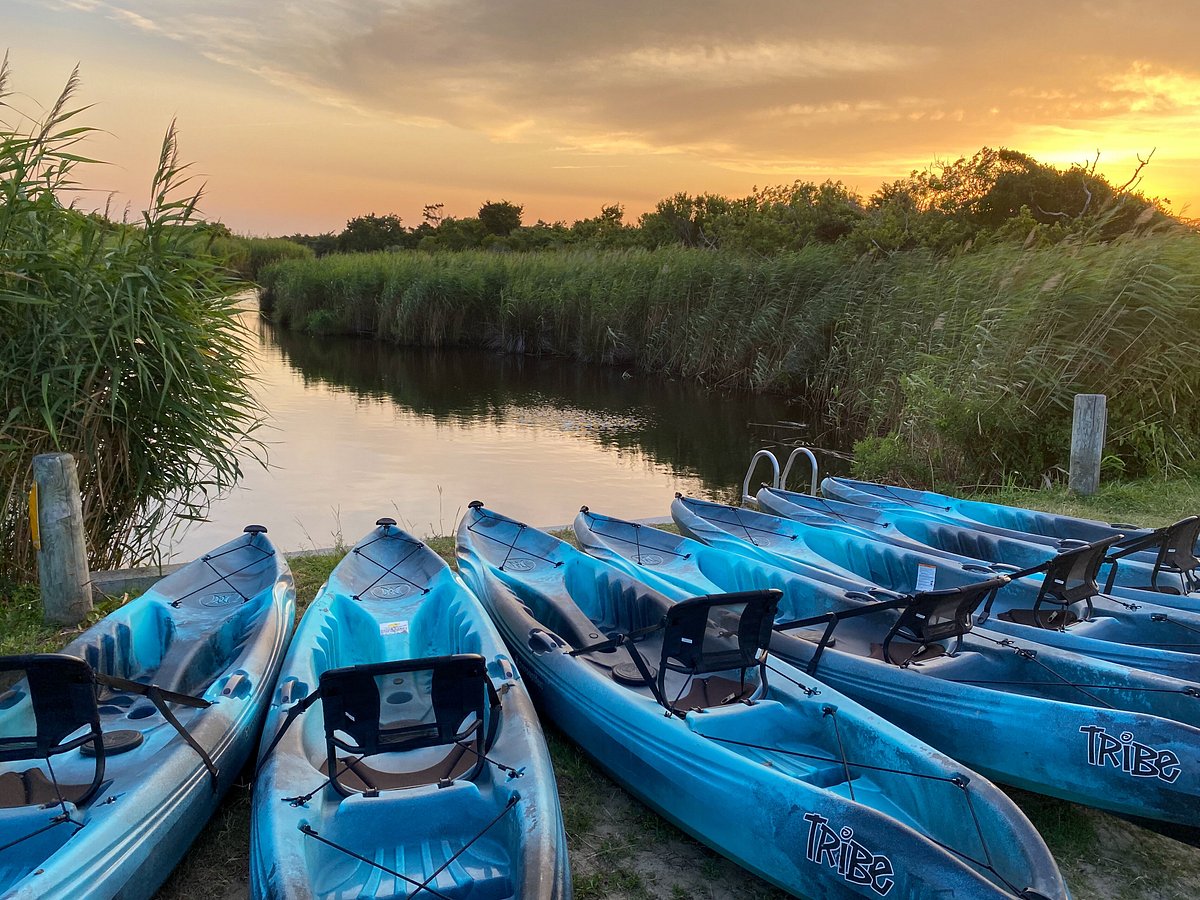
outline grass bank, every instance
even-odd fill
[[[1177,230],[1102,243],[1002,244],[944,255],[918,250],[853,257],[842,245],[815,245],[767,257],[673,247],[658,250],[353,254],[282,262],[263,269],[262,307],[279,325],[312,332],[365,334],[402,345],[483,347],[530,353],[550,353],[699,380],[710,386],[804,394],[850,437],[867,438],[859,453],[864,474],[928,483],[934,474],[959,485],[1012,481],[1032,485],[1064,465],[1074,393],[1106,393],[1109,397],[1108,470],[1132,477],[1193,467],[1200,434],[1200,366],[1200,234]]]

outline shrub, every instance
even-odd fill
[[[241,471],[238,451],[253,451],[258,409],[249,392],[250,373],[244,363],[243,335],[233,295],[244,287],[208,250],[208,238],[194,229],[198,193],[188,191],[185,167],[179,163],[174,126],[167,131],[152,184],[151,202],[138,223],[120,223],[72,208],[61,197],[75,187],[75,169],[87,163],[78,147],[91,131],[72,122],[81,110],[67,108],[79,84],[75,73],[56,103],[37,121],[22,116],[7,103],[8,61],[0,66],[0,113],[14,120],[0,120],[0,406],[0,574],[27,572],[33,564],[26,509],[31,457],[46,451],[70,451],[78,461],[91,566],[104,569],[148,557],[161,530],[175,519],[203,516],[209,496],[235,481]]]

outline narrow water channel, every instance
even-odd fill
[[[248,350],[258,374],[256,391],[271,420],[262,433],[269,446],[269,469],[250,463],[239,486],[213,503],[209,521],[190,525],[166,542],[172,558],[183,560],[205,551],[254,521],[267,525],[276,545],[288,550],[331,546],[340,535],[351,544],[381,516],[391,516],[418,535],[451,534],[468,501],[480,498],[496,509],[537,525],[569,523],[582,503],[617,516],[642,517],[666,515],[675,490],[717,499],[736,497],[751,453],[772,440],[810,435],[809,413],[784,398],[711,392],[697,385],[560,360],[467,351],[435,351],[400,348],[367,339],[310,336],[278,330],[257,315],[250,301],[244,316],[250,332]]]

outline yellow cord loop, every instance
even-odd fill
[[[29,493],[29,513],[30,531],[32,540],[35,550],[41,552],[40,527],[38,508],[38,488],[35,482],[31,487]]]

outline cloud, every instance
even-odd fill
[[[201,5],[152,0],[62,0],[75,11],[108,16],[134,29],[176,41],[193,52],[324,103],[410,124],[450,126],[487,135],[491,140],[585,154],[687,154],[736,168],[798,171],[829,164],[868,169],[881,157],[909,159],[1003,143],[1016,133],[1078,133],[1138,116],[1192,122],[1200,105],[1200,72],[1179,62],[1192,60],[1197,27],[1168,0],[1041,3],[1025,0],[986,6],[941,0],[892,0],[888,4],[773,0],[737,4],[715,0],[611,0],[602,5],[564,4],[557,0],[291,0],[258,4],[213,0]]]

